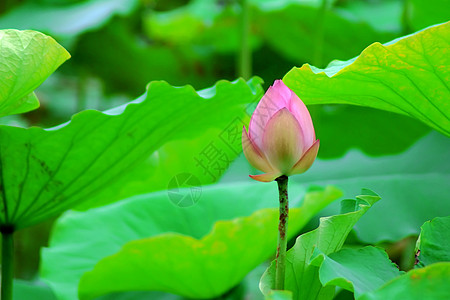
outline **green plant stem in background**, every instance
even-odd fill
[[[284,175],[277,178],[276,180],[278,184],[280,206],[279,209],[279,225],[278,244],[276,258],[275,288],[277,290],[283,290],[284,288],[285,275],[286,261],[287,239],[288,216],[289,214],[288,191],[288,177]]]
[[[241,37],[240,44],[240,49],[238,63],[238,76],[243,78],[247,80],[250,78],[252,72],[251,59],[252,61],[251,54],[251,49],[249,43],[250,29],[249,4],[248,0],[241,0],[241,8],[240,33]]]
[[[402,19],[402,35],[406,35],[412,32],[413,30],[410,22],[411,12],[411,5],[412,7],[410,0],[403,0],[403,7],[401,19]]]
[[[12,228],[8,227],[1,228],[2,240],[2,253],[1,276],[1,300],[12,300],[13,276],[13,261],[14,257],[13,232]]]
[[[14,0],[3,0],[1,1],[0,2],[0,13],[4,13],[8,11],[14,4]]]
[[[80,70],[77,85],[78,83],[77,90],[77,100],[76,113],[86,109],[87,95],[87,90],[88,78],[86,73],[84,70]]]
[[[314,34],[313,41],[314,48],[313,57],[313,62],[312,60],[313,65],[320,67],[324,67],[322,65],[323,55],[324,33],[324,29],[325,15],[327,10],[328,0],[321,0],[321,6],[318,12],[316,20],[316,30]]]

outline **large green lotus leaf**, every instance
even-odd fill
[[[420,140],[411,148],[400,154],[373,158],[364,155],[356,151],[352,151],[342,158],[335,160],[319,160],[304,176],[292,177],[295,182],[307,184],[333,184],[344,190],[344,195],[348,197],[362,186],[375,190],[383,197],[383,201],[369,211],[366,217],[356,224],[355,229],[358,236],[363,242],[375,244],[384,241],[397,241],[408,236],[419,234],[419,228],[425,221],[438,216],[446,216],[450,210],[447,187],[450,177],[449,171],[450,161],[446,158],[450,144],[450,139],[435,132],[433,132]]]
[[[260,88],[260,78],[247,83],[241,79],[235,82],[220,81],[215,87],[197,93],[190,85],[180,88],[171,86],[165,82],[154,82],[150,83],[146,94],[132,103],[104,113],[96,111],[85,111],[74,116],[71,121],[58,127],[47,130],[35,127],[26,129],[6,126],[0,126],[0,166],[2,170],[0,181],[2,188],[0,206],[2,213],[0,217],[0,224],[23,228],[59,213],[93,196],[103,189],[120,190],[123,186],[114,182],[166,143],[178,139],[197,138],[210,128],[223,129],[235,118],[246,116],[245,109],[247,104],[257,99]],[[231,149],[223,149],[224,154],[233,158],[238,155]],[[202,176],[204,170],[197,168],[188,172]]]
[[[124,245],[120,251],[112,256],[104,258],[90,271],[84,274],[80,281],[79,289],[79,299],[94,299],[100,295],[111,292],[131,290],[160,290],[196,299],[207,299],[220,296],[240,282],[248,272],[275,252],[277,237],[277,209],[258,211],[249,217],[217,222],[210,234],[200,240],[179,234],[169,233],[151,238],[133,241]],[[297,211],[293,209],[290,216],[294,220],[298,218]],[[291,227],[298,229],[294,221]],[[290,237],[294,236],[291,231]]]
[[[144,162],[136,166],[121,177],[115,184],[115,188],[104,189],[76,207],[79,211],[103,205],[135,195],[168,189],[176,178],[190,173],[200,186],[215,182],[219,179],[236,157],[242,153],[241,135],[243,125],[248,123],[250,115],[247,111],[249,107],[254,107],[257,103],[251,103],[252,100],[259,99],[261,93],[259,89],[254,91],[256,97],[248,100],[250,105],[230,116],[226,122],[220,123],[211,119],[211,126],[203,128],[203,131],[197,131],[195,136],[188,138],[181,138],[166,142]],[[216,89],[206,89],[201,91],[204,97],[212,97]]]
[[[419,234],[419,228],[426,221],[438,216],[446,216],[450,210],[450,203],[448,197],[447,184],[450,180],[449,168],[450,162],[446,157],[450,146],[450,139],[436,132],[432,133],[421,139],[408,150],[400,154],[373,158],[364,155],[357,151],[351,151],[342,158],[334,160],[318,160],[309,171],[302,176],[293,177],[293,181],[305,184],[334,184],[343,190],[346,198],[357,192],[360,187],[365,187],[375,190],[383,197],[383,201],[369,211],[366,217],[356,224],[355,229],[358,236],[363,242],[375,244],[384,241],[397,241],[408,236]]]
[[[287,252],[286,261],[286,270],[285,289],[293,292],[293,299],[305,300],[312,299],[333,299],[335,292],[335,286],[323,286],[319,279],[319,266],[323,260],[323,256],[329,255],[340,250],[353,227],[356,223],[369,209],[374,204],[381,198],[370,190],[362,190],[361,194],[354,199],[346,199],[341,202],[341,214],[322,218],[321,217],[319,227],[298,237],[293,247]],[[260,287],[262,292],[266,295],[274,288],[275,262],[274,260],[261,279]],[[323,255],[314,258],[314,252],[319,252]]]
[[[0,30],[0,117],[13,114],[23,113],[35,109],[39,107],[39,101],[33,92],[49,75],[55,71],[57,67],[70,57],[69,53],[52,38],[39,32],[28,30],[22,31],[10,29]]]
[[[233,219],[250,215],[258,210],[277,206],[277,188],[275,183],[264,185],[255,182],[247,184],[217,185],[205,187],[201,190],[195,189],[179,189],[178,194],[196,198],[198,202],[194,205],[185,207],[176,206],[167,198],[172,196],[166,191],[147,194],[84,212],[73,212],[63,215],[56,224],[50,240],[49,247],[42,251],[41,276],[52,288],[60,299],[77,299],[77,288],[79,280],[85,272],[94,270],[83,278],[84,294],[101,294],[129,290],[155,289],[176,292],[186,295],[224,292],[236,284],[251,270],[273,254],[276,244],[276,212],[271,210],[263,210],[248,218]],[[301,208],[293,209],[291,228],[292,235],[320,210],[341,194],[338,190],[330,188],[308,192],[305,197],[305,189],[292,184],[290,191],[292,207],[297,207],[304,197]],[[137,263],[142,257],[134,255],[126,256],[129,251],[141,254],[149,259],[138,264],[146,267],[134,270],[133,275],[122,276],[122,285],[111,285],[107,278],[116,274],[125,275],[122,262]],[[219,245],[216,252],[206,252],[203,258],[195,250],[194,246]],[[212,287],[192,283],[190,291],[182,286],[191,280],[212,282]],[[162,280],[167,284],[158,286],[158,278],[163,279],[162,275],[171,277]],[[216,220],[233,220],[233,221],[221,222],[211,231]],[[103,274],[105,269],[115,269],[110,275]],[[202,277],[197,273],[203,270],[209,279]],[[186,268],[187,272],[181,272],[179,268]],[[176,244],[183,248],[170,247]],[[159,247],[152,246],[163,242]],[[145,285],[141,278],[146,278]],[[244,235],[243,240],[237,238]]]
[[[420,267],[426,266],[437,262],[441,262],[445,261],[450,262],[450,215],[445,217],[438,217],[424,223],[421,228],[421,232],[416,246],[417,258],[418,259],[417,266]]]
[[[150,157],[144,162],[138,165],[124,175],[113,185],[117,188],[104,189],[97,194],[76,206],[75,209],[80,210],[85,210],[103,205],[135,195],[157,191],[171,189],[175,180],[188,174],[192,177],[192,182],[200,186],[215,182],[218,180],[241,150],[241,143],[240,138],[242,127],[241,121],[234,120],[233,124],[233,131],[239,131],[233,134],[233,139],[237,140],[239,149],[233,146],[235,152],[229,150],[227,144],[219,137],[224,136],[224,129],[210,128],[201,133],[199,131],[196,138],[175,140],[168,142],[162,146]],[[188,186],[189,182],[184,183],[180,182],[180,186]],[[230,127],[226,124],[223,128]],[[211,161],[207,160],[211,155]]]
[[[54,5],[33,3],[29,1],[12,9],[7,13],[0,17],[0,28],[5,28],[32,29],[42,31],[61,38],[72,38],[84,32],[98,28],[104,25],[115,15],[125,15],[130,13],[138,4],[138,0],[111,0],[107,1],[101,0],[87,0],[77,3],[62,5]]]
[[[339,251],[323,257],[323,261],[320,266],[319,274],[319,278],[323,286],[338,286],[348,290],[354,293],[356,299],[367,292],[375,291],[387,282],[402,274],[402,273],[390,260],[387,254],[383,249],[370,246],[359,249],[342,249]]]
[[[130,292],[114,293],[101,296],[96,298],[96,300],[187,300],[189,299],[176,295],[166,293],[162,292],[148,291],[132,291]],[[225,300],[236,300],[232,298],[230,298]]]
[[[309,171],[304,174],[291,177],[291,181],[308,186],[312,184],[321,185],[334,184],[344,191],[344,196],[349,197],[359,191],[362,186],[375,190],[382,196],[384,200],[371,209],[365,217],[356,224],[355,229],[360,239],[365,242],[374,244],[384,241],[397,241],[408,236],[419,234],[421,225],[428,220],[438,216],[447,216],[450,209],[450,201],[448,201],[448,189],[450,162],[447,157],[450,144],[450,139],[434,131],[418,141],[409,149],[401,154],[378,157],[369,157],[356,150],[348,152],[343,158],[328,160],[317,159]],[[235,161],[221,180],[227,182],[251,180],[246,178],[246,174],[256,174],[257,170],[251,170],[244,156]],[[335,206],[330,206],[329,214],[335,213],[340,209]]]
[[[414,117],[444,134],[450,135],[450,106],[447,101],[450,97],[449,87],[450,77],[449,67],[450,61],[448,36],[450,31],[450,22],[444,24],[433,26],[417,33],[394,41],[386,45],[375,43],[366,48],[358,57],[345,62],[339,61],[332,62],[325,70],[319,69],[306,64],[299,68],[294,68],[286,74],[283,80],[306,104],[340,103],[367,106],[394,112]]]
[[[450,262],[442,262],[440,263],[433,264],[424,268],[416,269],[410,271],[405,274],[394,279],[387,283],[376,291],[364,295],[357,300],[388,300],[392,299],[425,300],[442,300],[450,298]]]
[[[241,300],[245,299],[258,300],[263,300],[264,298],[258,287],[260,278],[267,267],[267,263],[265,262],[247,274],[247,275],[242,282],[220,297],[221,300]],[[96,300],[193,300],[178,295],[155,291],[129,291],[125,292],[120,292],[107,294],[96,298]]]

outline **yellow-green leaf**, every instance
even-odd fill
[[[449,87],[450,77],[450,22],[431,27],[417,33],[393,41],[385,45],[375,43],[366,48],[358,57],[345,62],[339,61],[334,61],[325,69],[319,69],[306,64],[299,68],[295,68],[286,74],[283,80],[306,104],[320,104],[331,103],[360,105],[394,112],[410,116],[419,120],[438,131],[450,137],[450,91]]]
[[[35,109],[39,107],[39,101],[33,92],[49,75],[55,71],[57,67],[70,57],[70,54],[52,38],[36,31],[27,30],[23,31],[9,29],[5,30],[0,30],[0,117],[13,114],[23,113]]]

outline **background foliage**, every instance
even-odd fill
[[[294,206],[314,199],[318,201],[302,222],[294,223],[292,236],[297,236],[306,220],[312,219],[302,231],[314,229],[318,223],[315,214],[331,216],[340,214],[339,201],[323,207],[340,195],[352,199],[363,188],[370,188],[382,197],[356,224],[340,251],[315,253],[311,267],[320,271],[315,284],[338,286],[344,290],[335,297],[341,299],[386,299],[387,295],[406,292],[417,298],[419,292],[410,287],[412,278],[431,276],[436,279],[434,287],[421,280],[421,289],[440,293],[449,269],[446,256],[431,250],[443,237],[435,232],[448,232],[449,203],[447,186],[450,179],[448,153],[449,144],[448,61],[450,7],[442,0],[254,0],[240,1],[176,0],[172,1],[132,0],[13,0],[0,2],[0,29],[33,29],[51,36],[70,53],[71,58],[33,92],[36,87],[70,56],[51,39],[36,33],[31,53],[42,53],[48,43],[54,46],[50,62],[45,56],[32,58],[41,62],[39,78],[18,77],[28,85],[15,95],[12,81],[3,80],[0,84],[0,102],[18,104],[0,107],[0,137],[0,153],[7,191],[2,197],[14,210],[13,215],[0,214],[2,224],[13,222],[20,229],[16,234],[15,299],[76,299],[77,294],[87,298],[100,295],[99,299],[181,299],[179,295],[150,291],[134,291],[142,288],[162,290],[196,298],[202,290],[188,291],[176,286],[135,285],[134,276],[118,290],[92,286],[92,278],[101,278],[129,258],[122,253],[145,253],[156,242],[155,237],[195,245],[210,233],[215,221],[224,220],[225,232],[241,229],[248,234],[249,227],[238,227],[247,221],[266,233],[273,211],[263,209],[276,206],[276,186],[247,183],[247,174],[254,173],[240,153],[239,131],[248,120],[255,103],[274,79],[281,78],[308,104],[321,145],[318,159],[308,173],[290,180]],[[245,249],[263,248],[268,251],[255,256],[253,261],[222,282],[213,276],[220,289],[205,296],[227,299],[263,299],[257,287],[272,251],[258,241],[249,239]],[[185,208],[174,206],[166,192],[179,174],[193,174],[203,194],[195,205]],[[381,278],[375,271],[370,284],[358,284],[354,279],[362,276],[359,269],[348,263],[349,256],[365,261],[379,262],[391,276]],[[237,80],[240,59],[246,51],[251,53],[253,79]],[[109,238],[113,246],[106,252],[94,252],[96,235]],[[17,67],[17,75],[30,73],[15,64],[0,64],[0,75]],[[212,255],[210,265],[199,265],[213,274],[222,267]],[[268,299],[289,299],[297,294],[267,292]],[[12,54],[0,46],[1,57],[12,63]],[[206,159],[205,153],[215,150],[217,155],[214,163]],[[112,144],[114,148],[104,155],[94,151]],[[176,195],[192,195],[188,183]],[[241,15],[244,6],[248,9],[248,23],[244,24]],[[157,266],[139,272],[140,277],[155,271]],[[248,26],[248,36],[243,44],[243,25]],[[392,267],[389,259],[397,263],[405,274]],[[169,254],[178,248],[165,242]],[[68,264],[62,271],[54,261]],[[416,267],[413,271],[417,250],[421,250]],[[79,210],[57,216],[69,208]],[[143,259],[137,256],[133,262],[138,265]],[[61,194],[62,185],[67,187],[68,193]],[[160,218],[170,214],[171,222]],[[31,65],[21,58],[22,67]],[[200,160],[210,163],[203,169]],[[231,255],[228,262],[237,262]]]

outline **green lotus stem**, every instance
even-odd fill
[[[249,5],[248,0],[241,0],[241,11],[240,32],[241,36],[239,57],[238,64],[238,76],[242,77],[247,81],[250,77],[252,72],[251,69],[251,49],[249,44],[250,28]]]
[[[2,240],[2,253],[1,276],[1,300],[12,300],[12,296],[13,292],[12,290],[13,286],[13,261],[14,257],[13,230],[8,227],[5,228],[1,228]]]
[[[287,238],[288,218],[289,213],[288,192],[288,176],[282,175],[276,179],[278,185],[280,206],[279,207],[279,225],[278,244],[276,258],[275,290],[279,290],[285,290],[284,289],[286,262]]]

